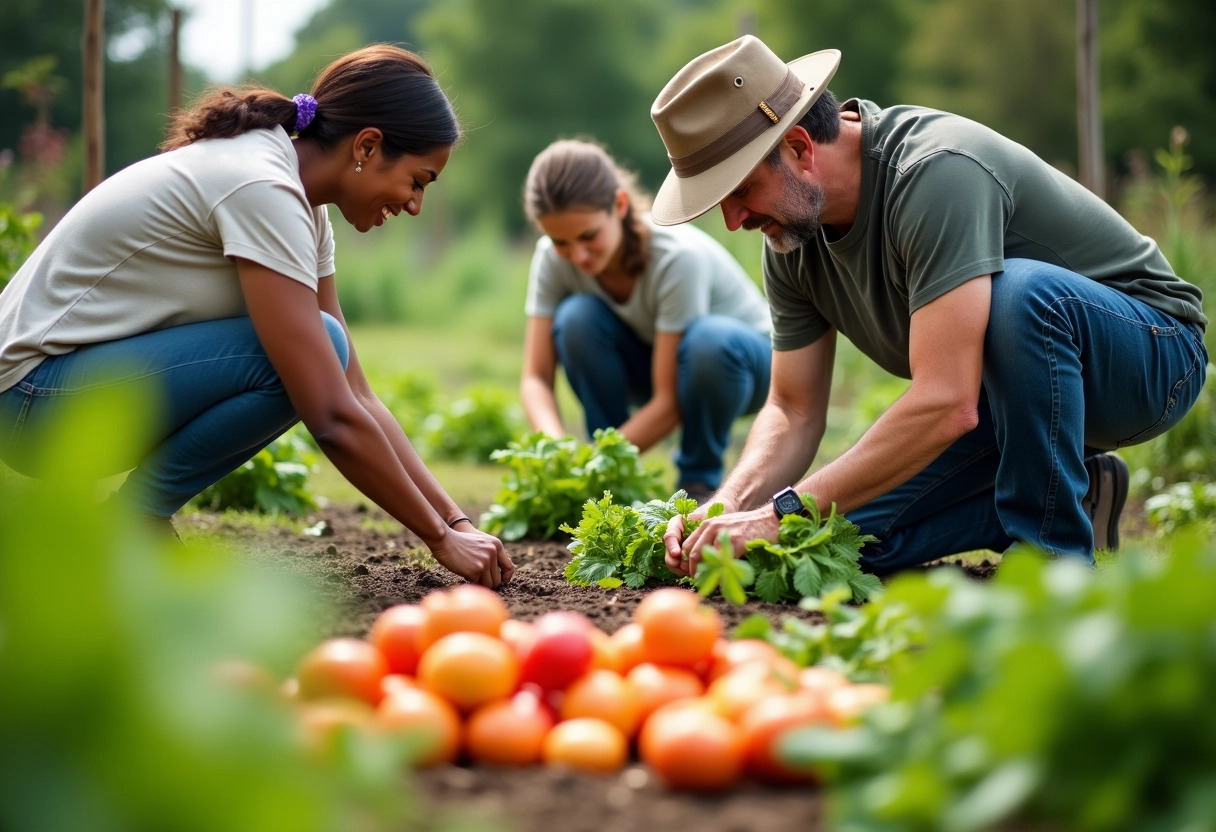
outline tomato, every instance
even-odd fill
[[[378,703],[382,695],[381,683],[388,670],[386,659],[375,646],[363,640],[352,638],[335,638],[323,642],[304,656],[296,668],[299,696],[303,699],[316,699],[338,697],[358,699],[373,705]]]
[[[738,722],[744,712],[766,697],[789,692],[788,688],[779,681],[765,664],[753,661],[719,677],[710,683],[706,691],[706,697],[714,703],[719,713],[734,722]]]
[[[711,682],[723,675],[748,664],[759,663],[771,667],[779,678],[786,678],[792,688],[796,684],[798,669],[794,662],[781,655],[773,645],[758,639],[741,639],[735,640],[719,639],[715,644],[706,680]]]
[[[835,689],[850,685],[850,680],[843,674],[825,667],[815,666],[802,668],[798,674],[798,688],[822,696]]]
[[[670,788],[706,791],[718,791],[733,786],[739,779],[743,770],[744,748],[739,728],[723,717],[712,712],[708,707],[674,703],[655,712],[642,727],[639,743],[641,757]]]
[[[597,628],[593,627],[589,632],[592,648],[592,658],[589,669],[605,669],[620,673],[624,672],[621,667],[622,658],[616,644],[608,634]]]
[[[551,612],[540,616],[534,623],[532,637],[524,648],[521,663],[521,681],[537,684],[545,690],[563,689],[586,672],[592,660],[593,648],[590,633],[592,626],[585,616],[571,612]]]
[[[381,684],[382,696],[389,696],[394,692],[401,689],[412,689],[420,687],[417,681],[414,677],[402,674],[391,673],[382,678]]]
[[[299,708],[297,720],[300,741],[305,753],[316,759],[328,762],[334,762],[342,735],[347,732],[357,732],[369,737],[376,732],[375,715],[371,707],[363,701],[348,699],[330,699],[319,701],[302,703]]]
[[[501,624],[498,635],[501,640],[512,646],[518,656],[522,657],[533,636],[534,627],[532,623],[513,618],[509,618]]]
[[[494,699],[505,698],[515,691],[519,678],[519,661],[510,646],[495,637],[475,632],[458,632],[443,637],[429,647],[419,661],[418,680],[421,686],[446,698],[463,711],[468,711],[479,705]]]
[[[468,719],[465,734],[465,747],[474,762],[496,765],[526,766],[540,762],[544,741],[555,724],[551,713],[538,696],[530,691],[519,691],[509,699],[501,699],[485,703],[472,712]]]
[[[873,706],[889,699],[890,689],[885,685],[873,683],[851,684],[828,691],[823,696],[824,706],[829,717],[834,724],[842,726],[856,723],[863,712]]]
[[[436,694],[418,687],[401,686],[394,689],[382,700],[376,711],[377,722],[388,734],[407,737],[411,744],[413,764],[419,768],[454,762],[459,748],[462,728],[460,715],[451,703]]]
[[[634,620],[642,627],[642,652],[646,661],[672,666],[692,668],[710,659],[716,643],[722,632],[722,623],[716,611],[701,604],[699,596],[690,590],[667,587],[652,592],[640,602],[634,613]]]
[[[698,675],[686,669],[647,663],[643,663],[633,668],[625,677],[633,692],[640,715],[643,720],[657,708],[669,702],[681,699],[701,696],[704,692],[704,685]]]
[[[623,768],[629,758],[629,743],[627,737],[614,725],[600,719],[585,717],[564,721],[555,726],[545,738],[542,751],[543,761],[548,765],[564,765],[578,770],[596,773],[613,773]]]
[[[616,659],[617,671],[623,673],[627,673],[634,667],[644,661],[642,640],[643,634],[641,626],[633,621],[622,626],[609,637]]]
[[[427,594],[421,601],[421,606],[426,613],[426,620],[421,632],[420,645],[424,651],[443,636],[458,632],[475,632],[497,637],[502,624],[510,617],[505,603],[499,595],[489,588],[476,584],[460,584],[445,590],[438,590]]]
[[[422,636],[427,614],[421,606],[413,604],[402,604],[388,607],[375,620],[370,630],[368,640],[384,654],[390,673],[411,675],[415,673],[418,661],[422,651]]]
[[[763,781],[785,783],[815,781],[814,773],[792,768],[779,759],[776,752],[778,744],[785,735],[794,729],[827,722],[827,712],[817,697],[803,693],[789,694],[784,693],[763,698],[744,711],[739,720],[739,726],[743,738],[747,771]]]
[[[604,669],[593,669],[567,688],[561,710],[562,719],[567,720],[587,717],[600,719],[613,725],[627,737],[633,737],[641,720],[640,707],[635,690],[619,673]]]

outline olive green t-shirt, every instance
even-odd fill
[[[793,350],[806,346],[834,327],[888,372],[910,379],[908,349],[911,312],[972,278],[1003,271],[1005,257],[1032,259],[1066,268],[1133,296],[1181,321],[1205,324],[1201,290],[1176,276],[1154,242],[1138,232],[1106,203],[1022,146],[971,120],[935,110],[906,106],[881,109],[870,101],[851,100],[841,106],[861,113],[861,191],[856,221],[843,237],[836,238],[824,227],[813,242],[785,255],[764,248],[764,284],[772,312],[774,350]]]

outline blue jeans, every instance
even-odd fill
[[[294,424],[298,419],[278,376],[267,357],[247,316],[190,324],[82,347],[68,354],[48,358],[14,386],[0,394],[0,457],[15,470],[30,474],[40,430],[76,398],[102,386],[146,394],[149,385],[158,402],[160,419],[134,459],[126,460],[126,468],[133,468],[120,489],[121,497],[137,511],[156,516],[171,516],[193,497],[241,465]],[[343,328],[334,317],[320,313],[344,368],[348,362],[349,348]]]
[[[707,315],[692,322],[684,333],[677,351],[677,394],[682,424],[680,446],[675,458],[680,483],[701,483],[717,489],[723,475],[723,456],[729,444],[731,427],[737,417],[758,411],[766,398],[770,381],[771,348],[768,336],[735,319],[719,315]],[[557,355],[572,388],[583,407],[588,436],[598,429],[621,426],[629,417],[631,406],[644,403],[652,396],[652,346],[642,341],[601,299],[589,294],[574,294],[561,301],[553,317],[553,337]]]
[[[1198,397],[1205,380],[1208,358],[1199,324],[1185,324],[1125,294],[1067,270],[1032,260],[1008,259],[1005,271],[993,276],[990,319],[986,335],[979,424],[909,481],[847,515],[864,531],[881,539],[863,547],[862,566],[881,575],[954,553],[980,549],[1003,551],[1015,542],[1026,542],[1057,556],[1074,556],[1093,564],[1093,529],[1080,504],[1089,486],[1083,458],[1094,453],[1140,443],[1160,435],[1180,421]]]

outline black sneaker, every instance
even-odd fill
[[[1090,519],[1093,527],[1095,549],[1117,551],[1119,547],[1118,523],[1128,494],[1129,477],[1127,463],[1114,453],[1102,453],[1086,458],[1084,462],[1089,478],[1090,486],[1082,501],[1082,508]]]

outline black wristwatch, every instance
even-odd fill
[[[787,487],[773,495],[772,500],[774,511],[778,519],[791,514],[801,514],[805,515],[806,511],[799,494],[793,487]]]

